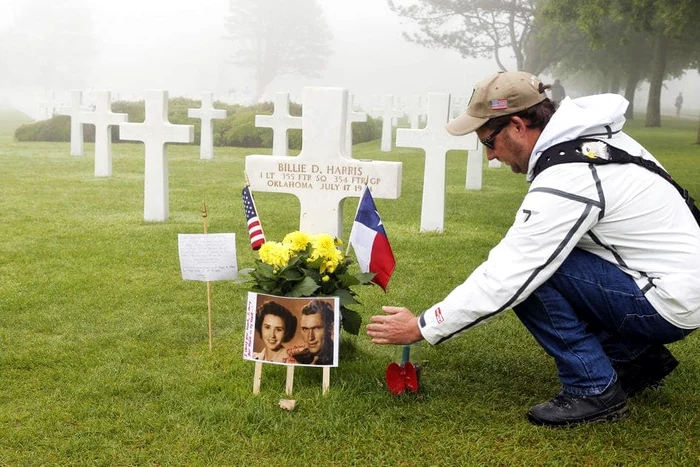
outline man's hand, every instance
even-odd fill
[[[383,306],[382,309],[388,315],[375,315],[370,318],[370,324],[366,325],[367,334],[372,338],[371,342],[377,344],[408,344],[419,341],[423,338],[418,325],[418,318],[411,313],[407,308],[401,307]]]

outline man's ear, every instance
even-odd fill
[[[511,122],[515,128],[517,132],[521,133],[525,131],[528,127],[527,126],[527,122],[522,118],[518,116],[515,116],[511,117]]]

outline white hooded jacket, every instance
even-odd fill
[[[674,187],[660,176],[634,164],[606,164],[566,163],[552,166],[534,178],[533,169],[543,151],[557,144],[581,138],[600,139],[633,155],[659,162],[636,141],[621,131],[625,121],[624,114],[628,103],[621,95],[605,94],[574,99],[564,99],[537,141],[530,158],[527,180],[532,183],[506,236],[490,252],[487,260],[445,298],[420,315],[419,326],[423,337],[432,344],[438,344],[523,301],[555,272],[575,246],[588,251],[616,265],[635,280],[658,313],[677,327],[691,329],[700,327],[700,230],[690,211]]]

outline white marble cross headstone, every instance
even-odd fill
[[[421,95],[417,95],[412,97],[410,106],[407,108],[407,112],[409,119],[411,129],[418,129],[420,124],[420,117],[424,114],[423,109],[421,105]]]
[[[457,137],[449,134],[445,128],[449,115],[450,94],[430,93],[428,97],[427,123],[425,128],[416,130],[412,129],[397,129],[396,147],[412,147],[425,149],[425,164],[420,231],[435,231],[442,232],[444,228],[446,154],[448,150],[458,149],[471,150],[476,149],[476,136],[472,134]]]
[[[274,111],[272,115],[256,115],[255,120],[255,127],[261,127],[272,128],[273,132],[273,141],[272,154],[278,156],[288,156],[288,129],[298,129],[302,128],[302,117],[289,115],[289,93],[281,92],[274,93]]]
[[[225,119],[227,114],[225,109],[215,109],[213,106],[213,93],[209,92],[203,92],[201,100],[201,108],[188,109],[188,118],[198,118],[201,120],[200,143],[200,159],[210,160],[213,159],[213,128],[212,119]]]
[[[381,103],[380,96],[372,94],[366,107],[370,110],[366,113],[373,118],[381,118],[381,111],[384,110],[380,108]]]
[[[377,110],[381,111],[381,116],[383,120],[382,128],[381,149],[382,152],[390,152],[392,149],[392,139],[393,119],[398,118],[403,116],[403,112],[394,109],[394,96],[390,95],[384,95],[384,106]]]
[[[480,190],[482,187],[484,149],[477,137],[477,147],[468,151],[467,166],[465,186],[466,190]],[[467,97],[454,97],[451,102],[451,118],[455,118],[460,115],[468,104]],[[499,160],[489,161],[489,167],[495,167],[490,162],[495,162],[499,164],[496,168],[501,166]]]
[[[367,122],[367,112],[359,112],[355,111],[353,105],[354,97],[351,93],[349,96],[349,101],[347,109],[347,119],[345,141],[345,155],[351,158],[353,145],[352,136],[352,123],[357,122]]]
[[[70,155],[75,156],[83,156],[84,152],[83,121],[82,123],[80,116],[82,101],[82,92],[79,90],[74,90],[70,91],[71,101],[70,107],[59,107],[56,114],[69,116],[71,121],[70,140]]]
[[[451,114],[450,118],[455,118],[461,114],[463,110],[466,106],[466,97],[453,97],[451,105]]]
[[[55,96],[53,92],[45,94],[45,98],[39,98],[38,102],[39,110],[39,114],[37,120],[42,120],[51,119],[54,115],[55,110],[57,105],[55,100]]]
[[[110,177],[112,174],[112,136],[111,127],[128,121],[128,114],[124,113],[113,113],[111,110],[111,93],[108,91],[95,91],[94,96],[96,106],[94,112],[80,112],[80,117],[82,122],[95,125],[95,164],[94,173],[95,177]]]
[[[302,149],[297,157],[252,155],[246,157],[245,164],[250,183],[251,190],[256,191],[294,194],[300,201],[300,230],[312,233],[325,233],[340,237],[343,231],[342,203],[346,197],[360,197],[366,181],[374,197],[395,199],[400,196],[401,178],[401,162],[361,161],[346,157],[343,153],[343,142],[345,138],[347,111],[347,90],[342,88],[305,88],[303,96]]]
[[[169,216],[169,198],[167,152],[166,142],[192,143],[194,139],[194,125],[176,125],[168,122],[168,91],[156,90],[148,90],[145,95],[145,121],[141,123],[121,123],[119,127],[121,140],[143,141],[145,147],[144,214],[144,221],[166,221]]]
[[[483,172],[483,159],[484,155],[483,146],[476,137],[476,148],[468,151],[467,164],[467,168],[465,186],[466,190],[481,190],[482,186]]]

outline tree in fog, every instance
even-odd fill
[[[418,32],[404,32],[404,37],[409,41],[431,48],[442,48],[456,50],[464,57],[478,57],[493,58],[500,70],[507,71],[502,55],[504,49],[509,50],[515,59],[517,70],[527,71],[534,74],[540,74],[567,52],[566,34],[557,29],[558,25],[549,25],[537,20],[538,0],[387,0],[389,7],[400,16],[408,19],[419,27]],[[555,40],[541,40],[545,36]]]
[[[62,91],[83,86],[96,55],[93,20],[83,0],[30,0],[19,9],[16,20],[0,33],[0,83],[9,88],[20,86],[48,90]]]
[[[623,33],[622,40],[638,47],[640,39],[650,44],[642,49],[643,56],[637,58],[638,72],[650,82],[645,126],[652,127],[660,126],[660,100],[664,79],[681,76],[684,69],[697,68],[700,54],[700,33],[697,27],[700,16],[700,3],[695,0],[546,0],[545,10],[547,15],[565,22],[576,21],[577,26],[589,34],[593,47],[604,42],[604,35],[601,31],[602,25],[609,21]],[[620,61],[625,59],[624,42],[612,45],[618,47]],[[633,69],[635,63],[628,63]]]
[[[579,46],[571,48],[570,52],[553,68],[552,72],[559,76],[568,77],[567,81],[580,91],[587,94],[612,92],[623,94],[629,103],[625,116],[630,120],[634,118],[634,101],[638,84],[648,78],[650,66],[647,59],[651,44],[648,36],[638,32],[626,30],[625,26],[605,19],[599,27],[598,38],[594,40],[573,21],[565,21],[561,23],[578,41]],[[545,19],[549,13],[545,10]]]
[[[308,77],[317,77],[324,68],[331,53],[329,44],[332,37],[322,9],[315,0],[230,0],[229,14],[225,19],[226,37],[235,44],[230,61],[234,64],[254,69],[256,87],[255,100],[257,101],[269,83],[279,76],[287,74],[295,74]]]

